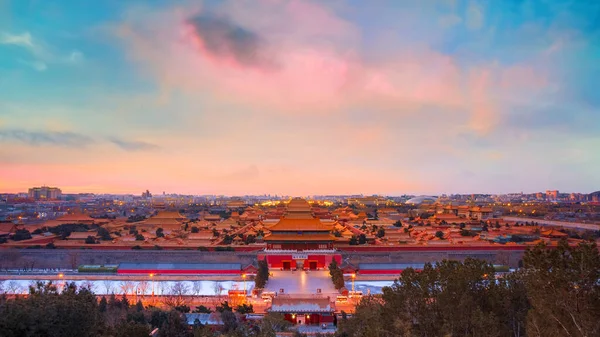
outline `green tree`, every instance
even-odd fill
[[[100,239],[104,241],[108,241],[112,240],[112,238],[109,232],[106,228],[102,227],[99,227],[97,233],[97,234]]]
[[[164,237],[164,230],[162,228],[158,228],[156,231],[156,236],[159,237]]]
[[[99,312],[103,313],[106,312],[107,308],[107,302],[106,297],[102,297],[100,301],[99,302],[99,308],[98,306]]]
[[[542,245],[537,246],[526,253],[523,260],[524,264],[524,278],[528,296],[532,308],[527,316],[527,331],[530,336],[600,336],[600,285],[598,281],[600,277],[600,257],[596,243],[583,243],[576,247],[569,247],[566,241],[562,241],[556,249],[547,249]]]
[[[442,240],[444,239],[444,233],[441,231],[436,231],[435,236],[436,237]]]
[[[259,289],[263,289],[268,281],[269,277],[269,271],[268,264],[265,257],[265,259],[259,260],[258,263],[258,268],[257,273],[255,279],[255,287]]]
[[[335,288],[339,290],[339,289],[343,288],[345,284],[342,271],[339,267],[336,260],[334,258],[331,263],[329,265],[329,273],[330,275]]]
[[[158,337],[191,337],[192,333],[189,328],[187,323],[184,318],[184,315],[179,312],[175,310],[173,310],[169,312],[168,311],[166,319],[159,330]]]
[[[361,234],[360,234],[358,238],[358,242],[360,245],[365,244],[367,243],[367,239],[365,234],[363,233]]]
[[[354,235],[350,238],[349,243],[351,245],[358,245],[358,240],[356,236]]]
[[[251,304],[245,304],[240,305],[239,304],[235,310],[235,311],[240,314],[245,314],[252,313],[254,312],[253,305]]]
[[[198,305],[194,311],[196,313],[209,313],[209,314],[213,312],[211,309],[203,305],[200,305],[199,307]]]
[[[118,324],[115,328],[115,332],[114,337],[147,337],[151,334],[148,325],[135,322],[122,321],[122,322]]]

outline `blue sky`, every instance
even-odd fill
[[[322,2],[277,0],[249,1],[0,1],[0,190],[15,192],[39,184],[60,185],[65,191],[119,192],[136,193],[143,190],[189,193],[278,193],[302,195],[325,193],[404,194],[536,192],[548,189],[589,192],[599,189],[600,97],[595,85],[600,74],[600,3],[593,1],[336,1]]]

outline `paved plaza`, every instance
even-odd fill
[[[317,294],[317,289],[321,289],[321,293],[325,295],[336,295],[339,293],[335,290],[328,271],[324,270],[322,271],[272,271],[272,276],[270,276],[266,287],[266,291],[278,292],[283,288],[285,294]]]

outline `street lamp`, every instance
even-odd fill
[[[355,290],[355,279],[356,275],[354,272],[351,276],[352,280],[352,291],[354,294]]]
[[[242,274],[242,277],[244,281],[244,286],[245,296],[247,295],[246,280],[246,274]]]

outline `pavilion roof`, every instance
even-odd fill
[[[275,312],[302,313],[325,312],[333,312],[334,310],[328,297],[322,298],[290,298],[276,297],[273,298],[271,307],[268,311]]]
[[[67,214],[60,217],[55,220],[65,223],[63,222],[78,221],[92,221],[96,220],[92,218],[89,215],[80,213],[77,213],[73,214]]]
[[[295,235],[281,234],[273,234],[268,236],[263,239],[266,241],[335,241],[336,239],[334,236],[327,233],[328,234],[299,234]]]
[[[187,218],[178,212],[172,211],[161,211],[156,215],[150,218],[153,219],[171,219],[184,220]]]
[[[332,230],[333,225],[327,225],[323,224],[320,220],[316,218],[304,219],[297,219],[283,218],[277,223],[267,228],[271,231],[319,231],[328,232]]]

